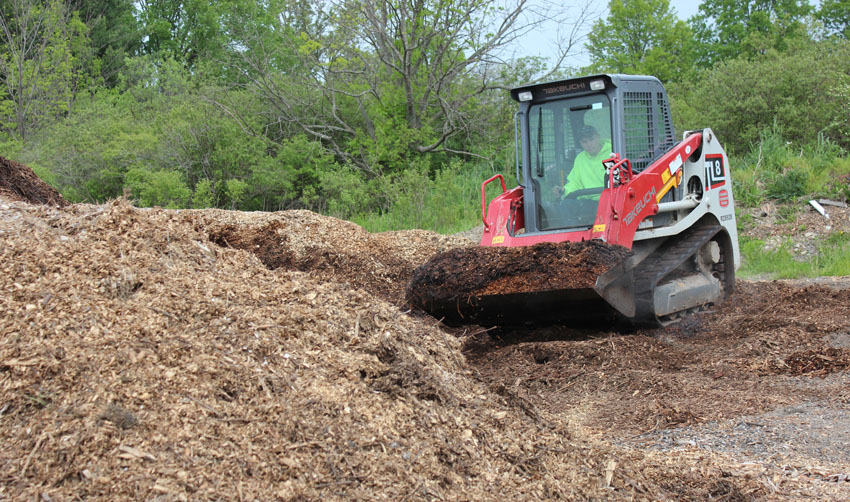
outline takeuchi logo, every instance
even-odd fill
[[[574,82],[576,83],[564,84],[552,87],[544,88],[543,89],[544,94],[551,94],[562,93],[572,91],[582,90],[587,88],[587,84],[584,82]]]
[[[645,208],[649,206],[650,203],[656,195],[656,190],[653,186],[636,204],[632,210],[625,216],[624,220],[627,225],[631,224],[634,219],[643,212]]]

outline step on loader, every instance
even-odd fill
[[[480,247],[462,248],[437,255],[415,271],[407,290],[407,302],[450,324],[507,325],[582,324],[598,319],[625,319],[636,325],[662,326],[722,301],[730,295],[740,261],[729,162],[721,145],[710,129],[686,131],[677,139],[673,128],[666,91],[655,77],[604,74],[515,88],[510,94],[520,105],[515,117],[518,186],[508,190],[503,175],[496,175],[481,184],[483,232]],[[485,186],[499,180],[503,192],[486,205]]]

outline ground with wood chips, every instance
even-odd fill
[[[850,290],[843,279],[814,284],[738,281],[738,293],[726,305],[669,329],[625,333],[559,328],[519,331],[444,328],[434,319],[408,310],[403,294],[412,270],[436,253],[472,244],[467,240],[420,231],[371,234],[350,223],[302,211],[274,213],[144,210],[119,200],[105,205],[38,205],[8,187],[0,199],[0,422],[0,500],[622,500],[847,500],[850,496],[849,424]]]

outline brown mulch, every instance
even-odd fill
[[[436,255],[413,271],[406,293],[406,302],[412,307],[426,311],[439,318],[485,319],[491,317],[487,309],[505,310],[497,298],[494,305],[481,302],[481,297],[495,298],[507,295],[592,288],[599,277],[631,254],[626,248],[604,244],[598,241],[584,242],[544,243],[526,247],[468,247],[453,249]]]
[[[355,224],[329,217],[324,217],[308,211],[290,211],[274,213],[243,213],[232,211],[206,210],[197,212],[183,211],[184,215],[209,234],[214,243],[227,247],[246,250],[256,255],[265,266],[272,270],[281,267],[310,273],[314,277],[343,284],[355,289],[362,289],[396,305],[403,305],[403,293],[413,270],[435,253],[473,244],[463,238],[446,236],[419,230],[371,234]]]
[[[27,166],[0,156],[0,194],[13,200],[24,201],[34,204],[44,204],[63,207],[69,204],[58,191],[42,180]]]
[[[606,244],[599,241],[544,243],[526,247],[468,247],[450,250],[436,255],[414,271],[407,292],[408,299],[412,304],[473,295],[480,296],[592,287],[598,277],[628,256],[630,252],[626,248]]]
[[[769,365],[770,371],[776,374],[785,374],[797,376],[803,375],[824,376],[850,368],[850,350],[838,348],[829,347],[812,350],[795,352],[783,360],[771,361]]]
[[[18,203],[0,208],[0,389],[0,498],[12,500],[542,500],[667,500],[746,499],[766,493],[759,479],[733,476],[704,455],[698,458],[640,453],[573,433],[568,421],[522,396],[515,386],[484,383],[460,351],[462,341],[437,328],[433,319],[410,317],[380,296],[402,289],[394,283],[410,265],[451,244],[445,238],[422,232],[371,235],[352,224],[306,212],[251,214],[220,211],[140,210],[120,201],[100,206],[72,206],[62,209]]]

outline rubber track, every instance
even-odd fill
[[[634,291],[636,314],[633,322],[640,324],[658,326],[659,322],[654,309],[654,291],[660,280],[677,268],[722,230],[723,226],[713,225],[693,228],[671,238],[648,258],[638,265],[634,278],[635,287]]]

